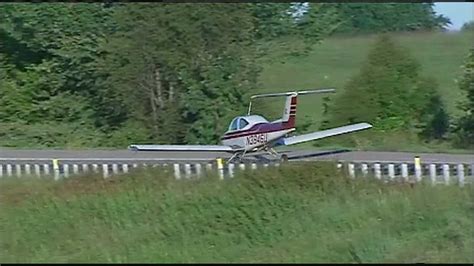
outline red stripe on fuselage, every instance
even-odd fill
[[[260,126],[255,129],[253,127],[250,129],[238,132],[225,134],[221,139],[222,140],[226,140],[241,137],[243,137],[256,134],[270,133],[280,131],[288,130],[287,126],[286,128],[284,124],[258,124],[261,125],[268,125],[268,128],[260,129]]]

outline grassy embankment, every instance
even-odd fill
[[[318,163],[305,166],[289,165],[281,168],[239,173],[233,180],[220,181],[214,176],[199,180],[175,180],[169,174],[150,171],[140,171],[106,180],[91,176],[80,177],[58,182],[33,179],[0,179],[0,261],[5,262],[470,262],[474,262],[474,195],[472,187],[416,185],[412,187],[406,184],[381,182],[370,178],[351,180],[335,171],[334,165]]]
[[[266,63],[260,79],[262,86],[262,92],[271,92],[328,87],[336,87],[339,93],[343,90],[345,85],[351,77],[357,74],[374,42],[376,35],[348,37],[335,37],[324,40],[322,44],[317,45],[308,56],[279,60],[280,53],[276,52],[269,57],[270,63]],[[394,39],[401,45],[407,48],[414,57],[420,62],[423,74],[433,77],[439,84],[440,93],[447,106],[449,114],[455,118],[459,113],[456,105],[464,96],[454,81],[462,73],[460,67],[474,38],[474,32],[454,33],[413,33],[393,34]],[[409,134],[404,135],[399,132],[392,135],[388,132],[382,136],[374,136],[369,133],[370,137],[361,136],[357,148],[374,150],[413,151],[422,152],[465,152],[467,151],[453,149],[448,143],[439,143],[423,144],[416,138]],[[322,119],[322,96],[306,96],[300,98],[297,121],[302,122],[304,115],[314,123],[309,130],[317,130]],[[319,141],[318,144],[328,147],[348,147],[342,136],[326,141]],[[280,115],[283,104],[282,100],[269,100],[276,111],[273,116]],[[306,148],[313,147],[314,142],[301,145],[297,148]],[[362,132],[352,135],[356,138]],[[353,103],[357,105],[356,98]]]

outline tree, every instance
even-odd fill
[[[192,4],[128,3],[80,4],[72,3],[46,4],[39,5],[17,4],[0,4],[0,118],[1,128],[15,128],[26,131],[23,138],[51,145],[56,141],[62,145],[69,138],[62,138],[58,132],[64,129],[65,135],[90,133],[99,139],[93,145],[125,146],[132,141],[178,143],[209,143],[216,142],[232,116],[244,112],[248,96],[256,87],[260,70],[257,60],[271,51],[272,46],[267,44],[274,41],[285,44],[287,54],[295,52],[305,52],[326,35],[331,24],[329,17],[313,8],[311,14],[318,14],[317,21],[295,20],[290,11],[294,4]],[[44,141],[43,135],[54,135],[52,143]],[[73,142],[91,141],[87,135]],[[302,50],[295,39],[306,42]],[[57,126],[41,126],[46,120]],[[35,125],[43,130],[35,130]]]
[[[107,21],[110,17],[110,11],[99,4],[46,4],[39,5],[19,4],[0,4],[0,34],[5,41],[2,50],[8,55],[7,63],[13,65],[13,69],[9,73],[10,78],[15,80],[24,95],[29,95],[31,99],[16,108],[24,108],[29,109],[28,122],[39,122],[47,120],[51,120],[72,122],[71,119],[91,123],[100,119],[89,112],[96,106],[103,106],[95,101],[97,75],[95,71],[97,58],[102,54],[97,48],[104,39],[103,33],[107,26]],[[74,114],[67,110],[70,105],[64,102],[74,104],[75,108]]]
[[[462,27],[461,26],[461,31],[474,31],[474,20],[471,20],[471,21],[464,23]]]
[[[447,25],[451,24],[449,19],[441,15],[437,15],[433,9],[433,3],[384,3],[380,4],[366,3],[342,3],[338,4],[333,4],[337,11],[341,24],[336,31],[338,33],[376,33],[402,31],[432,30],[445,29]]]
[[[344,92],[338,97],[330,108],[331,118],[331,123],[327,123],[326,126],[366,121],[372,123],[375,131],[404,130],[418,127],[422,131],[435,133],[427,135],[438,137],[444,133],[446,125],[441,121],[444,116],[444,108],[437,92],[437,84],[431,79],[420,76],[420,66],[409,53],[386,35],[381,35],[376,41],[359,73],[351,79],[345,87]]]
[[[198,4],[182,4],[178,5],[158,4],[124,4],[116,11],[117,32],[113,34],[106,47],[109,54],[103,65],[109,74],[108,87],[117,92],[130,112],[129,119],[141,121],[148,130],[152,141],[178,143],[187,142],[200,143],[217,141],[220,133],[227,124],[227,118],[243,110],[243,95],[255,85],[257,71],[253,64],[255,50],[252,46],[254,30],[251,13],[248,5]]]
[[[425,116],[429,116],[424,119],[426,123],[423,129],[420,133],[422,137],[428,140],[437,139],[442,139],[448,131],[450,123],[448,114],[442,101],[441,102],[441,98],[438,94],[432,95],[432,97],[428,106],[425,111]]]
[[[456,137],[455,142],[458,146],[465,147],[474,147],[474,48],[471,48],[466,58],[464,65],[462,66],[463,72],[462,76],[458,84],[460,89],[466,93],[466,100],[459,104],[460,109],[463,111],[463,115],[458,121],[455,129]]]
[[[256,4],[250,4],[255,25],[255,29],[256,33],[254,37],[258,58],[268,60],[268,57],[263,57],[269,53],[274,54],[274,57],[281,61],[288,57],[303,56],[307,54],[318,43],[324,38],[330,35],[338,26],[338,18],[334,8],[330,4],[322,3],[260,3]],[[282,53],[276,56],[275,52]]]

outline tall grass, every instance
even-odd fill
[[[336,171],[332,162],[303,165],[286,165],[282,167],[240,172],[233,179],[221,181],[214,175],[198,180],[176,180],[169,174],[155,170],[145,170],[104,180],[95,176],[84,176],[57,182],[31,179],[8,179],[0,181],[1,216],[0,221],[0,261],[5,262],[474,262],[472,251],[474,247],[474,194],[471,186],[461,188],[454,186],[432,186],[421,184],[414,186],[398,183],[386,183],[370,178],[353,180]]]

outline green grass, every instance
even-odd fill
[[[333,98],[343,91],[345,85],[351,77],[357,74],[375,40],[376,34],[367,36],[345,37],[334,37],[324,40],[321,44],[315,45],[313,51],[307,56],[285,58],[280,56],[281,52],[276,44],[274,45],[275,51],[266,59],[263,72],[260,78],[261,92],[274,92],[309,89],[324,87],[336,87],[337,93],[330,98]],[[454,81],[462,74],[461,67],[474,38],[474,32],[436,33],[400,33],[392,35],[399,44],[408,49],[413,56],[420,62],[423,74],[434,78],[439,83],[440,93],[447,106],[449,113],[454,117],[460,115],[456,105],[464,96]],[[314,124],[307,131],[318,130],[322,117],[322,96],[304,96],[299,99],[297,126],[304,121],[310,121]],[[404,142],[405,136],[397,136],[398,133],[387,137],[386,142],[399,143],[395,146],[395,150],[405,151],[414,150],[418,151],[422,150],[452,152],[456,152],[450,145],[442,144],[424,144],[417,140],[410,143]],[[265,99],[275,111],[270,114],[263,113],[272,118],[280,117],[283,107],[283,100]],[[369,149],[392,149],[380,143],[363,146],[360,148]],[[339,143],[339,137],[334,137],[323,145],[330,145],[334,143],[347,147],[355,147]],[[299,145],[300,148],[311,147],[313,143]],[[357,101],[353,101],[356,106]]]
[[[302,166],[294,165],[238,174],[233,180],[220,181],[214,176],[199,180],[175,180],[168,174],[155,171],[137,171],[128,175],[104,180],[90,175],[57,182],[34,179],[0,179],[0,203],[2,207],[0,219],[0,261],[5,262],[470,262],[474,262],[474,204],[474,195],[472,187],[416,185],[385,183],[370,178],[352,180],[336,172],[333,163],[319,163]]]

